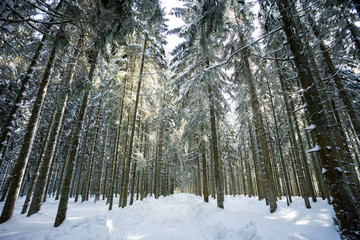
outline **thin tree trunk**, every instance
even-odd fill
[[[161,118],[159,139],[158,152],[157,163],[157,167],[156,181],[157,184],[155,186],[155,198],[158,198],[161,194],[160,189],[161,183],[161,179],[162,161],[162,157],[163,139],[163,121]]]
[[[26,167],[34,140],[43,103],[45,98],[48,85],[55,56],[57,44],[60,38],[58,37],[55,41],[48,60],[42,80],[39,87],[32,111],[25,134],[22,146],[15,166],[12,173],[12,178],[11,183],[9,188],[9,192],[7,196],[0,219],[0,223],[7,221],[13,214],[16,202],[19,194],[21,183],[22,182]]]
[[[33,75],[34,70],[37,63],[43,47],[48,37],[46,34],[44,34],[38,46],[28,67],[26,74],[22,80],[20,88],[12,107],[7,119],[4,125],[2,126],[3,130],[1,134],[0,141],[0,166],[1,168],[3,158],[6,150],[8,141],[7,138],[10,132],[10,127],[15,118],[16,114],[24,95],[27,86]],[[51,24],[48,24],[44,30],[44,32],[49,32],[52,26]],[[63,0],[60,0],[55,9],[56,10],[62,6]],[[57,39],[56,39],[53,46],[54,50],[57,46]],[[51,70],[51,65],[50,68]],[[45,77],[45,72],[44,75]]]
[[[197,182],[198,194],[200,196],[202,196],[201,183],[201,174],[200,163],[200,159],[198,155],[198,153],[196,157],[197,167],[197,172],[198,184]]]
[[[79,164],[79,170],[77,184],[75,195],[75,199],[74,202],[77,202],[81,191],[81,178],[83,169],[84,159],[85,161],[86,150],[89,132],[91,124],[91,119],[93,111],[93,108],[91,108],[89,115],[88,123],[87,125],[86,132],[85,136],[83,140],[82,155],[78,160]],[[85,101],[84,102],[84,97],[83,100],[82,106],[83,108],[83,104],[87,104],[87,100]],[[80,110],[80,114],[83,113]]]
[[[55,172],[54,166],[56,162],[57,151],[58,151],[60,147],[59,148],[60,142],[61,134],[58,134],[56,142],[55,150],[53,156],[54,156],[54,160],[52,162],[50,166],[49,173],[46,183],[45,193],[43,198],[42,201],[45,202],[47,197],[47,194],[50,194],[48,190],[51,184],[52,183],[53,183],[53,188],[55,187],[56,179],[56,174],[53,173]],[[60,131],[61,133],[64,128],[66,114],[62,119],[60,125]],[[53,191],[49,191],[53,193],[55,192],[54,188]],[[51,180],[51,179],[53,175],[54,175],[52,182]],[[46,147],[47,147],[48,142],[47,144],[46,142]],[[43,157],[44,158],[45,156],[45,152]],[[56,117],[56,113],[55,111],[55,115]],[[56,110],[56,105],[55,108]],[[46,148],[45,149],[46,152]],[[48,140],[49,142],[49,139]]]
[[[209,145],[210,159],[210,167],[209,165],[210,171],[208,171],[212,174],[210,174],[211,184],[211,194],[213,199],[217,198],[216,197],[216,193],[215,180],[215,173],[213,151],[212,143],[211,140]]]
[[[132,205],[134,200],[135,189],[135,185],[137,185],[137,189],[138,189],[140,176],[140,172],[137,173],[137,160],[136,158],[133,164],[133,169],[131,186],[130,195],[130,204],[128,205]],[[141,120],[141,116],[142,100],[142,96],[140,102],[140,108],[138,121],[137,126],[137,139],[139,143],[138,144],[139,153],[141,153],[142,149],[143,133],[141,136],[141,140],[140,138]],[[138,193],[137,195],[137,201],[138,199]]]
[[[146,169],[144,179],[144,196],[147,197],[149,190],[148,191],[149,187],[149,175],[150,167],[149,169],[150,154],[149,139],[148,135],[149,135],[148,123],[146,121],[145,132],[145,142],[144,151],[144,155],[146,162]]]
[[[68,91],[67,91],[70,86],[73,79],[78,58],[79,58],[81,48],[83,44],[83,36],[80,37],[76,45],[74,53],[67,66],[66,75],[62,81],[62,88],[60,92],[60,96],[57,108],[54,125],[50,133],[49,141],[46,149],[44,158],[40,168],[38,179],[35,186],[34,191],[34,196],[31,203],[27,216],[30,216],[40,210],[45,193],[46,183],[53,158],[54,150],[54,146],[56,146],[57,135],[59,134],[60,127],[60,123],[63,117],[66,105],[68,98]]]
[[[73,124],[73,128],[71,131],[70,135],[66,144],[65,150],[65,154],[62,165],[61,170],[60,176],[58,182],[57,180],[58,187],[57,187],[55,200],[58,200],[60,196],[60,192],[63,180],[65,170],[67,161],[68,161],[68,156],[70,152],[71,144],[74,135],[75,129],[76,124]]]
[[[39,173],[38,174],[39,169],[43,156],[46,145],[50,131],[51,127],[52,127],[52,123],[54,119],[55,111],[55,107],[52,114],[51,113],[51,118],[43,142],[36,165],[34,169],[33,173],[31,177],[29,186],[25,200],[23,206],[21,213],[21,214],[25,214],[27,210],[32,194],[35,181]]]
[[[248,123],[248,128],[250,140],[251,147],[252,153],[253,162],[255,170],[256,181],[258,192],[258,199],[261,200],[265,198],[265,193],[263,184],[263,180],[261,177],[260,168],[256,150],[256,147],[252,130],[252,127],[250,123],[249,119],[247,119]]]
[[[87,91],[84,96],[82,102],[74,134],[74,137],[69,156],[68,164],[67,164],[64,182],[60,200],[58,208],[57,215],[55,220],[54,227],[57,227],[65,220],[67,211],[70,189],[71,181],[74,167],[74,163],[76,158],[79,142],[81,129],[82,129],[82,125],[85,115],[87,104],[89,93],[89,91]],[[89,81],[92,82],[94,76],[98,55],[97,51],[94,56],[93,62],[92,62],[89,74]],[[100,101],[101,104],[101,98]]]
[[[312,182],[308,165],[307,158],[305,152],[304,146],[298,123],[293,104],[293,102],[290,98],[290,106],[291,112],[293,116],[295,128],[297,136],[297,139],[299,143],[299,149],[301,156],[301,164],[303,168],[304,176],[304,180],[306,189],[311,196],[314,203],[315,202],[317,201],[315,194],[314,188]]]
[[[108,177],[109,165],[108,161],[106,160],[105,174],[104,178],[105,176],[103,188],[103,193],[102,200],[104,201],[107,196],[107,181]],[[110,145],[111,147],[111,144]]]
[[[275,154],[270,154],[276,152],[274,151],[272,142],[268,139],[267,142],[269,142],[270,153],[269,153],[270,158],[270,162],[273,170],[273,175],[276,192],[279,197],[280,201],[281,199],[281,190],[278,173],[278,171],[279,173],[277,164],[275,161]],[[270,139],[270,132],[268,119],[265,117],[265,121],[266,129],[264,129],[266,133],[266,137],[267,135]],[[263,111],[265,116],[267,115],[267,114],[264,107],[264,109]]]
[[[287,202],[288,207],[292,201],[290,191],[289,180],[287,172],[285,168],[285,161],[284,159],[282,145],[280,141],[279,126],[278,128],[277,118],[275,113],[275,109],[272,92],[270,86],[268,79],[267,77],[266,79],[267,85],[270,98],[270,102],[272,111],[273,119],[274,119],[275,133],[276,142],[277,144],[280,156],[280,161],[283,177],[284,175],[285,189],[286,196]]]
[[[290,139],[294,150],[292,155],[294,160],[295,164],[294,168],[296,173],[297,178],[299,181],[299,188],[300,194],[303,198],[305,203],[306,208],[311,208],[311,206],[308,197],[308,192],[306,191],[305,184],[305,180],[301,166],[298,146],[297,143],[293,127],[294,125],[291,113],[292,111],[291,107],[290,106],[289,100],[286,95],[287,90],[288,90],[286,85],[285,87],[285,79],[283,75],[280,71],[280,66],[277,60],[275,60],[275,63],[280,72],[278,72],[282,93],[283,97],[286,109],[286,110],[289,126]]]
[[[349,115],[355,131],[357,136],[360,138],[360,117],[357,116],[356,112],[347,92],[343,85],[342,80],[338,74],[334,64],[331,58],[328,50],[326,46],[322,41],[319,42],[319,47],[330,75],[332,77],[339,92],[339,95],[341,99],[344,103],[347,111]],[[309,14],[307,14],[307,18],[311,24],[312,28],[314,34],[317,39],[321,40],[320,32],[317,26],[314,22],[312,18]]]
[[[100,114],[102,103],[102,99],[100,98],[98,109],[96,116],[95,131],[95,135],[94,135],[92,144],[90,150],[90,154],[87,169],[85,178],[83,183],[82,194],[82,202],[88,200],[89,196],[90,187],[91,183],[92,173],[94,163],[96,143],[97,141],[99,129],[99,122]]]
[[[216,191],[217,203],[217,207],[222,208],[224,208],[224,193],[221,181],[221,164],[219,160],[219,156],[218,145],[217,136],[216,121],[214,105],[213,100],[213,95],[211,87],[209,85],[208,90],[208,94],[210,109],[210,115],[211,135],[212,149],[213,153],[214,167],[214,174]]]
[[[127,196],[129,180],[129,176],[131,163],[133,147],[134,136],[135,132],[135,126],[137,114],[138,105],[139,103],[140,93],[143,75],[145,56],[145,52],[147,45],[147,35],[145,35],[145,37],[142,56],[140,70],[139,76],[138,85],[135,103],[133,116],[131,128],[131,133],[129,141],[129,148],[126,165],[125,176],[124,182],[123,185],[124,188],[123,193],[124,194],[123,199],[123,203],[122,207],[125,207],[127,204]]]
[[[113,157],[112,162],[110,183],[108,184],[110,184],[108,196],[109,207],[108,209],[109,211],[112,210],[113,204],[115,179],[117,164],[117,159],[116,154],[119,140],[120,132],[120,128],[119,126],[116,132],[113,153]]]
[[[254,112],[255,116],[255,123],[256,127],[255,129],[257,138],[259,142],[260,150],[260,156],[263,160],[265,169],[265,175],[266,179],[267,191],[269,191],[270,211],[271,213],[276,211],[277,207],[277,202],[276,189],[274,181],[273,176],[270,160],[269,152],[266,140],[264,125],[258,98],[257,96],[253,77],[251,73],[250,63],[249,63],[247,55],[248,55],[246,49],[242,57],[245,65],[245,71],[246,77],[250,91],[252,108]],[[242,43],[243,36],[240,35]]]
[[[294,62],[298,71],[300,81],[303,89],[305,89],[304,96],[307,103],[311,122],[316,126],[314,130],[316,135],[320,158],[326,171],[324,174],[330,191],[333,198],[333,205],[340,229],[343,238],[352,239],[360,239],[359,227],[360,221],[354,200],[349,187],[344,180],[346,179],[337,159],[337,151],[341,151],[341,149],[337,149],[333,142],[330,131],[328,127],[329,125],[324,112],[319,92],[315,84],[315,80],[313,77],[311,67],[304,51],[304,44],[300,37],[294,33],[302,33],[299,22],[295,6],[287,0],[278,0],[277,4],[281,15],[285,33],[287,37],[291,50],[294,56]]]
[[[100,200],[101,186],[102,178],[103,166],[105,153],[107,138],[108,131],[109,117],[107,117],[106,125],[105,127],[103,139],[103,145],[101,151],[100,158],[100,162],[98,168],[98,172],[96,180],[95,194],[95,198],[94,200],[95,202],[99,200]]]
[[[208,193],[207,173],[206,155],[205,152],[205,144],[203,130],[203,125],[201,125],[201,142],[200,140],[201,148],[202,168],[203,184],[203,190],[204,200],[205,202],[209,202]]]

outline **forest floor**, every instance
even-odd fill
[[[136,201],[132,206],[121,209],[117,208],[118,198],[115,198],[114,209],[110,212],[104,200],[94,203],[93,198],[88,202],[76,203],[70,198],[67,219],[60,227],[54,229],[53,224],[56,214],[58,202],[51,197],[44,203],[40,212],[29,217],[19,214],[24,199],[19,199],[15,212],[15,216],[5,223],[0,225],[0,240],[59,240],[81,240],[86,239],[101,240],[105,239],[114,240],[120,239],[127,240],[163,240],[167,239],[176,240],[226,239],[231,240],[302,240],[306,239],[313,240],[340,240],[332,219],[334,212],[327,202],[320,199],[312,205],[312,209],[306,209],[301,198],[294,197],[291,206],[287,207],[285,199],[278,201],[278,210],[271,215],[264,201],[260,201],[256,198],[241,196],[234,197],[226,196],[223,210],[216,207],[216,200],[212,199],[206,204],[201,197],[188,194],[176,194],[171,196],[155,199],[151,197],[147,198],[142,201]],[[2,208],[4,203],[0,203],[0,211]]]

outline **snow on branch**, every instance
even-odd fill
[[[317,152],[321,150],[321,147],[320,146],[316,144],[317,145],[313,148],[308,150],[307,153]]]
[[[296,112],[306,108],[307,107],[307,103],[304,104],[298,108],[297,108],[293,111]]]
[[[233,53],[225,60],[215,65],[204,69],[204,71],[210,71],[214,69],[222,66],[226,64],[235,56],[242,51],[248,48],[254,44],[265,38],[278,31],[282,29],[282,26],[281,26],[277,28],[264,35],[263,36],[248,44],[237,50]]]
[[[315,129],[315,125],[313,124],[312,123],[309,127],[303,128],[306,130],[310,131]]]

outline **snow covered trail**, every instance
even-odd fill
[[[109,212],[104,200],[95,204],[91,201],[82,203],[74,203],[72,198],[70,201],[68,215],[66,221],[58,228],[52,227],[56,214],[58,202],[51,198],[44,204],[40,212],[30,217],[20,215],[23,199],[19,199],[14,218],[0,226],[0,240],[7,240],[69,240],[73,239],[106,240],[163,240],[168,239],[175,240],[179,239],[194,240],[210,239],[233,240],[317,240],[336,240],[340,239],[332,220],[334,214],[331,206],[319,199],[317,203],[312,203],[312,209],[306,209],[301,198],[294,197],[292,206],[287,207],[285,201],[278,201],[278,210],[271,215],[268,208],[263,201],[242,196],[233,197],[227,196],[225,200],[225,210],[217,209],[215,200],[211,199],[209,203],[204,203],[201,197],[188,194],[176,194],[171,196],[155,199],[151,197],[147,198],[142,201],[136,201],[132,206],[121,209],[116,208]],[[117,198],[113,206],[117,206]],[[0,209],[4,206],[1,202]]]

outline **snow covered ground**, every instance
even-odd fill
[[[319,199],[318,203],[312,203],[312,209],[306,209],[301,198],[294,198],[291,206],[287,207],[285,201],[279,201],[277,211],[271,214],[263,201],[242,196],[233,197],[227,196],[225,200],[225,210],[217,209],[215,200],[211,199],[210,203],[203,202],[202,198],[188,194],[177,194],[167,197],[161,197],[157,200],[150,197],[141,202],[137,200],[132,206],[121,209],[117,209],[117,198],[112,211],[108,211],[104,201],[100,201],[95,204],[91,201],[82,203],[74,203],[73,198],[70,201],[67,219],[59,228],[52,227],[56,214],[58,202],[50,198],[43,206],[40,212],[29,217],[19,214],[24,199],[20,199],[16,208],[15,216],[7,222],[0,225],[0,240],[7,240],[43,240],[69,240],[73,239],[80,240],[84,239],[95,240],[109,239],[114,240],[119,239],[135,240],[146,239],[158,240],[162,239],[181,240],[221,239],[234,240],[302,240],[306,239],[321,240],[336,240],[340,239],[332,220],[334,213],[331,206]],[[0,203],[0,211],[4,204]]]

